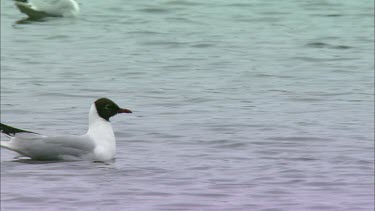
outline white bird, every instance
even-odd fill
[[[79,15],[79,6],[76,1],[72,0],[16,0],[15,4],[21,12],[26,14],[30,18],[34,19],[38,19],[46,17],[73,17]]]
[[[102,98],[95,101],[92,105],[89,114],[89,127],[86,134],[79,136],[69,135],[51,136],[47,136],[32,132],[11,127],[0,123],[0,128],[1,132],[9,137],[11,141],[1,141],[1,147],[11,150],[35,160],[82,160],[105,161],[111,160],[115,158],[116,148],[116,143],[114,133],[109,118],[120,113],[132,113],[130,110],[121,108],[112,101],[106,98]]]

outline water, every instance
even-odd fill
[[[34,162],[15,157],[14,153],[1,148],[1,210],[189,210],[222,211],[320,210],[357,211],[374,210],[374,1],[240,1],[206,1],[188,0],[131,1],[111,0],[107,1],[80,1],[82,13],[78,19],[49,19],[39,22],[15,23],[24,17],[14,6],[12,1],[3,1],[1,6],[1,121],[17,127],[47,134],[82,134],[86,132],[88,110],[93,100],[104,96],[112,99],[120,105],[135,111],[132,115],[116,116],[112,121],[117,138],[117,160],[112,163],[70,162]]]

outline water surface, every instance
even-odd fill
[[[15,157],[14,153],[1,148],[1,210],[189,210],[200,211],[257,210],[261,211],[280,210],[370,211],[374,209],[374,12],[373,1],[233,1],[168,0],[123,2],[119,0],[104,1],[80,1],[81,11],[79,18],[47,19],[43,21],[16,23],[25,16],[18,11],[11,1],[3,1],[1,8],[1,121],[20,128],[47,134],[84,134],[87,129],[87,117],[90,104],[96,99],[104,96],[133,111],[132,115],[117,116],[111,120],[117,137],[117,158],[114,163],[68,162],[34,162]]]

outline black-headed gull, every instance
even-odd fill
[[[29,16],[29,18],[36,19],[47,17],[66,17],[64,16],[71,17],[79,15],[79,7],[77,3],[73,0],[15,0],[15,4],[21,12]]]
[[[79,136],[68,135],[52,136],[47,136],[32,132],[11,127],[0,123],[1,132],[11,138],[9,141],[1,141],[1,147],[11,150],[35,160],[82,160],[105,161],[111,160],[115,158],[116,148],[116,143],[114,133],[109,118],[120,113],[132,113],[130,110],[121,108],[112,101],[106,98],[102,98],[95,101],[92,105],[89,114],[89,128],[86,134]]]

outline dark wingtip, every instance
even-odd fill
[[[34,132],[33,132],[20,129],[16,128],[0,123],[0,132],[5,134],[9,136],[13,136],[18,133],[31,133],[38,134]]]

